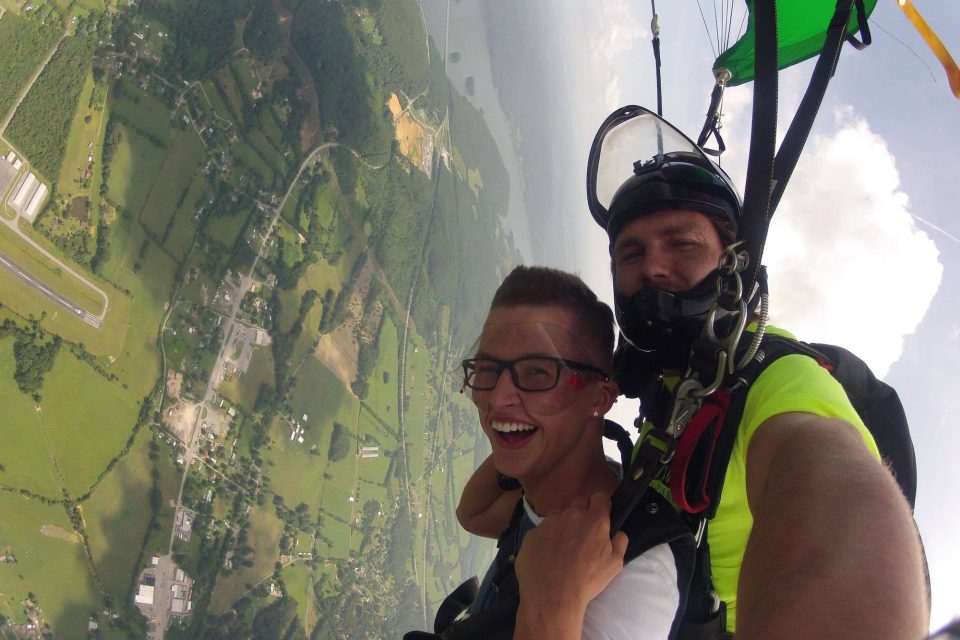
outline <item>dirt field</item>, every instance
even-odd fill
[[[174,398],[179,398],[181,388],[183,379],[183,374],[168,368],[166,380],[166,392],[169,397]]]
[[[399,144],[400,152],[411,161],[414,165],[423,170],[429,175],[430,172],[426,170],[426,157],[425,140],[427,136],[427,132],[408,112],[404,110],[396,93],[392,93],[388,103],[388,107],[393,117],[396,138]]]
[[[199,404],[187,401],[180,398],[172,408],[167,409],[163,419],[164,426],[176,437],[182,442],[188,443],[194,425],[198,416]]]
[[[77,534],[72,532],[69,532],[59,526],[51,524],[44,524],[41,528],[41,532],[43,536],[59,539],[72,544],[75,544],[79,542]]]
[[[355,282],[348,305],[347,320],[330,333],[322,335],[314,352],[315,356],[326,366],[349,388],[356,377],[359,346],[358,339],[372,339],[371,333],[376,327],[383,312],[383,305],[378,300],[373,306],[373,310],[364,318],[364,300],[369,290],[373,272],[372,260],[368,260]]]

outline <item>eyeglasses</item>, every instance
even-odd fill
[[[608,375],[602,370],[589,364],[558,358],[531,356],[508,361],[491,358],[466,359],[462,363],[464,371],[464,386],[477,391],[489,391],[495,388],[504,370],[509,370],[514,384],[517,389],[528,392],[539,392],[548,391],[555,388],[559,382],[561,373],[564,368],[579,372],[588,372],[600,375],[603,380],[609,380]]]

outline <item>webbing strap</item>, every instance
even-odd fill
[[[640,441],[629,468],[625,470],[622,480],[611,497],[611,535],[619,531],[647,489],[651,481],[665,465],[673,449],[674,441],[664,430],[655,427],[649,430]]]
[[[753,15],[755,22],[755,72],[751,135],[743,207],[737,238],[745,241],[750,260],[743,291],[751,292],[756,281],[772,209],[770,205],[776,147],[776,135],[778,88],[778,44],[775,0],[756,0],[753,4]]]
[[[708,492],[708,481],[718,440],[723,428],[730,401],[730,395],[727,389],[719,389],[705,399],[704,404],[691,420],[682,433],[677,445],[670,475],[670,486],[673,502],[683,511],[693,514],[700,513],[711,505],[711,497]],[[698,466],[703,466],[696,475],[696,486],[690,490],[687,485],[687,478],[691,463],[698,451],[706,456],[696,456]],[[703,436],[709,430],[708,438],[702,443]]]
[[[847,28],[853,8],[856,3],[864,46],[870,42],[869,33],[866,29],[866,14],[862,7],[862,0],[837,0],[836,8],[826,33],[824,45],[803,98],[778,151],[774,155],[775,145],[777,89],[776,70],[776,22],[774,0],[759,0],[754,3],[756,31],[753,123],[742,219],[738,238],[745,241],[750,258],[744,290],[751,291],[757,279],[770,220],[793,172],[813,125],[829,83],[835,71],[843,43],[848,39]]]

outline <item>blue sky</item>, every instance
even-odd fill
[[[774,219],[764,260],[771,272],[772,319],[807,340],[839,343],[856,352],[901,392],[917,448],[920,487],[916,515],[926,545],[933,585],[933,627],[941,626],[960,611],[960,558],[955,543],[960,524],[956,503],[960,482],[953,468],[960,456],[960,430],[954,428],[952,396],[960,386],[960,226],[953,186],[960,172],[960,103],[950,92],[943,70],[892,0],[880,0],[872,18],[874,45],[861,52],[846,48],[810,140]],[[610,0],[585,6],[569,1],[556,4],[557,28],[569,32],[565,73],[575,91],[570,128],[577,147],[586,150],[597,125],[613,108],[630,102],[655,107],[649,3]],[[662,40],[665,116],[694,137],[702,122],[712,84],[710,71],[713,55],[696,4],[692,2],[658,2]],[[741,185],[749,136],[751,88],[743,87],[727,91],[723,132],[730,149],[722,162]],[[609,294],[605,236],[580,212],[581,226],[570,231],[575,265],[594,287]],[[955,55],[960,54],[960,3],[915,0],[915,5]],[[813,65],[805,62],[781,74],[780,129],[788,125]],[[574,175],[585,167],[585,153],[570,170]],[[632,410],[624,407],[621,416],[628,422]],[[709,0],[700,0],[705,11],[713,9]]]

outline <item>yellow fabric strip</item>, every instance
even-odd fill
[[[945,69],[948,79],[949,85],[954,96],[960,99],[960,71],[957,64],[935,32],[930,27],[909,0],[896,0],[899,6]]]

